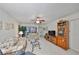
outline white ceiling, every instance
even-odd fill
[[[64,17],[65,16],[79,11],[79,4],[75,3],[74,4],[70,3],[71,4],[65,3],[61,4],[51,3],[1,3],[0,6],[0,8],[6,12],[14,17],[19,21],[22,22],[26,22],[24,23],[29,22],[33,19],[35,18],[33,17],[42,16],[46,19],[46,21],[52,22],[51,21],[58,19],[56,18]]]

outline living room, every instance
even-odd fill
[[[19,55],[25,52],[25,55],[79,55],[79,45],[78,47],[79,43],[78,36],[79,34],[78,29],[79,31],[78,25],[79,19],[78,21],[79,13],[79,4],[77,3],[62,4],[61,2],[61,4],[51,3],[10,3],[12,4],[7,3],[4,3],[0,4],[0,48],[3,55]],[[20,49],[23,49],[21,52]],[[16,42],[16,44],[12,44],[14,43]],[[15,45],[14,47],[12,46]],[[17,43],[18,41],[18,45]],[[52,33],[49,33],[50,32]],[[64,39],[65,38],[67,39]],[[19,48],[16,48],[17,47]]]

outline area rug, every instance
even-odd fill
[[[29,51],[25,52],[25,55],[35,55],[35,54]]]
[[[24,52],[26,51],[16,51],[15,55],[35,55],[35,54],[29,51]]]

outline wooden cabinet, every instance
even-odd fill
[[[57,23],[57,27],[58,33],[57,31],[58,34],[56,39],[56,41],[57,39],[56,44],[62,48],[67,49],[69,48],[69,22],[68,21],[64,21],[62,20]]]
[[[45,35],[45,39],[55,44],[56,44],[56,37],[54,36],[50,36],[47,32]]]
[[[66,50],[69,49],[69,22],[68,21],[64,21],[62,20],[58,22],[57,25],[57,35],[55,36],[50,36],[47,32],[45,36],[46,40],[47,40],[62,48]]]

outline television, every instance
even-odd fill
[[[51,36],[55,36],[55,34],[56,34],[54,30],[50,31],[48,31],[48,34]]]

